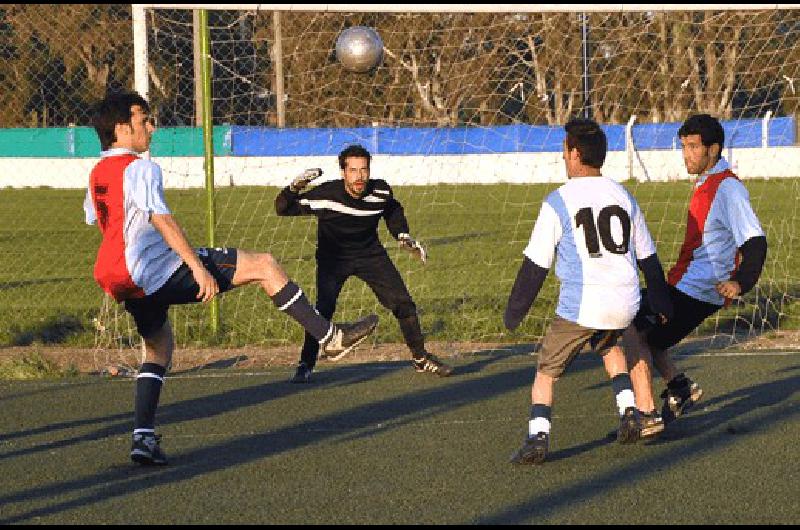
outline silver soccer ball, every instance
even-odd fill
[[[344,30],[339,36],[336,42],[336,58],[344,68],[350,71],[361,73],[367,72],[375,68],[381,63],[383,56],[383,42],[378,34],[374,29],[362,26],[356,26]]]

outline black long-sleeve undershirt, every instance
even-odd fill
[[[507,329],[512,330],[516,329],[530,309],[544,282],[548,273],[548,269],[543,268],[537,265],[527,257],[524,257],[509,298],[507,307],[504,314],[504,323]]]
[[[767,251],[767,241],[765,236],[759,236],[748,239],[739,249],[742,259],[738,268],[731,278],[739,284],[741,289],[741,295],[749,292],[756,284],[761,274],[766,259]]]

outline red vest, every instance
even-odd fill
[[[145,296],[144,291],[134,283],[127,266],[125,255],[125,241],[124,237],[125,215],[124,172],[128,165],[139,158],[126,154],[102,159],[93,169],[90,178],[90,187],[92,199],[98,221],[98,226],[103,236],[102,242],[99,248],[94,269],[94,277],[99,285],[118,302],[132,298],[140,298]]]

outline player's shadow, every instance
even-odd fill
[[[529,386],[531,366],[511,367],[513,368],[481,377],[451,378],[433,382],[433,386],[330,413],[267,432],[244,436],[173,455],[170,466],[156,471],[146,470],[140,475],[129,466],[73,480],[29,489],[0,497],[0,504],[37,502],[79,493],[78,497],[21,513],[0,518],[1,525],[60,513],[67,510],[134,494],[155,481],[160,485],[186,481],[204,475],[313,445],[374,435],[376,426],[381,430],[395,429],[410,422],[425,421],[437,415],[510,392],[516,392]],[[303,391],[296,385],[277,383],[266,386],[270,389],[250,387],[169,405],[159,411],[159,422],[164,425],[205,418],[239,408],[247,407]],[[371,370],[350,370],[345,368],[329,370],[324,384],[336,385],[349,384],[356,380],[366,381],[379,372]],[[130,426],[126,422],[67,442],[72,444],[108,436],[126,434]],[[497,357],[487,357],[467,364],[469,373],[481,372],[485,367],[497,361]],[[398,369],[409,370],[406,363],[398,363]],[[53,446],[36,450],[52,450]]]
[[[482,239],[491,236],[501,234],[497,231],[487,231],[483,232],[475,232],[450,236],[430,238],[423,241],[427,246],[432,247],[444,246],[463,242],[465,241]]]
[[[239,388],[211,396],[200,397],[160,406],[158,410],[158,421],[160,425],[173,424],[221,415],[239,408],[255,406],[311,389],[305,385],[293,385],[288,382],[289,373],[287,369],[286,378],[275,382],[254,384],[244,388]],[[132,412],[125,412],[89,419],[72,420],[3,434],[2,440],[19,439],[92,425],[102,426],[92,432],[22,448],[0,454],[0,461],[27,455],[62,449],[78,444],[118,436],[130,435],[132,427]],[[330,375],[316,382],[313,388],[354,384],[367,381],[387,371],[365,370],[332,370]]]
[[[686,460],[700,458],[707,453],[724,451],[726,446],[738,442],[743,435],[772,428],[800,417],[800,410],[787,408],[787,414],[780,414],[771,408],[785,402],[800,391],[800,375],[793,374],[785,378],[755,385],[710,400],[710,404],[723,404],[719,410],[711,411],[699,417],[688,416],[677,421],[674,426],[693,441],[679,446],[664,446],[665,450],[642,459],[635,459],[612,470],[596,474],[590,479],[545,493],[470,523],[489,524],[521,524],[535,519],[542,520],[567,510],[575,504],[586,503],[610,495],[615,487],[628,487],[658,470],[659,474],[684,465]],[[714,428],[738,418],[735,426],[723,430]],[[741,419],[745,413],[751,417]],[[687,433],[690,429],[697,434]]]
[[[0,282],[0,291],[15,289],[20,288],[25,288],[36,285],[41,285],[53,283],[60,283],[75,280],[84,280],[87,278],[77,277],[64,277],[62,278],[36,279],[37,280],[23,280]]]
[[[16,325],[10,326],[10,344],[13,346],[27,346],[36,342],[46,344],[55,344],[64,343],[68,337],[79,334],[87,330],[81,319],[73,315],[58,315],[60,316],[50,318],[42,322],[22,328]]]
[[[729,424],[725,430],[732,434],[744,434],[760,427],[756,425],[746,428],[740,426],[738,419],[754,410],[778,405],[800,391],[800,375],[796,366],[791,375],[785,378],[750,387],[742,388],[726,394],[702,400],[695,408],[669,426],[662,435],[652,443],[657,444],[667,444],[683,439],[697,437],[710,430]],[[783,369],[780,373],[787,373],[787,369]]]

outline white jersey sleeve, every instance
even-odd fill
[[[717,193],[721,199],[720,206],[720,217],[730,230],[737,248],[742,246],[746,241],[754,237],[763,236],[764,232],[751,206],[748,190],[738,179],[726,178],[720,185]]]
[[[553,207],[545,201],[542,205],[528,244],[523,253],[527,257],[534,263],[540,267],[546,269],[550,269],[554,259],[557,245],[561,239],[562,235],[562,227],[560,219]]]
[[[126,192],[128,197],[137,208],[150,214],[171,214],[164,197],[163,179],[160,167],[155,163],[148,160],[140,159],[131,163],[125,170],[126,186]]]
[[[632,237],[635,256],[635,260],[643,260],[656,253],[656,249],[650,233],[643,213],[635,199],[631,195],[631,204],[633,216],[633,233]]]
[[[85,221],[87,225],[94,225],[97,221],[97,217],[93,202],[90,187],[87,191],[84,201],[83,206],[85,217]]]

